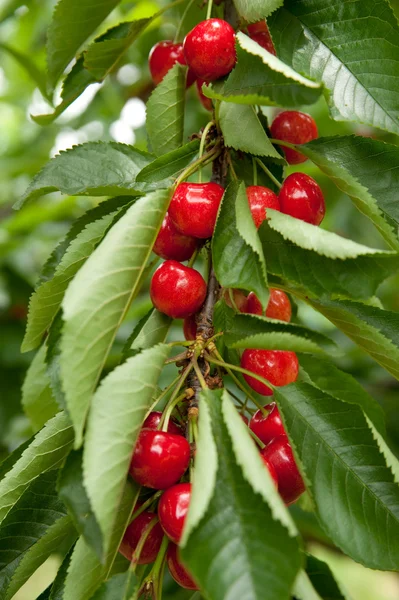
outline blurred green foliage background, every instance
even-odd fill
[[[45,70],[45,52],[46,32],[55,2],[48,0],[0,0],[0,388],[0,459],[32,434],[31,425],[21,409],[21,386],[33,353],[20,354],[29,298],[43,264],[53,248],[68,230],[73,220],[102,199],[95,198],[64,197],[59,194],[47,195],[15,213],[12,206],[25,190],[32,178],[51,157],[63,150],[87,141],[112,140],[146,148],[145,119],[145,102],[152,89],[147,64],[148,51],[157,40],[173,38],[180,8],[170,12],[152,24],[128,52],[125,58],[103,84],[94,84],[50,126],[42,127],[33,122],[29,116],[51,111],[51,107],[41,94],[31,76],[10,51],[15,50],[31,58],[40,69]],[[334,337],[342,349],[342,353],[336,360],[340,367],[353,374],[384,407],[392,448],[399,454],[399,384],[318,314],[303,306],[298,306],[298,318],[307,324]],[[365,569],[321,544],[320,540],[313,548],[319,556],[328,561],[339,579],[343,576],[353,600],[399,600],[399,578],[394,574],[380,574]],[[370,246],[385,247],[376,229],[353,206],[349,199],[335,188],[316,168],[306,164],[304,169],[315,177],[324,189],[327,203],[327,216],[322,227]],[[358,135],[369,135],[399,143],[392,137],[366,127],[334,122],[329,118],[326,102],[322,99],[316,106],[304,108],[316,118],[321,136],[352,132]],[[163,3],[153,0],[134,2],[124,0],[111,15],[98,33],[119,22],[148,16],[156,12]],[[17,600],[34,600],[54,575],[59,560],[55,556],[41,568],[16,596]],[[151,306],[145,289],[132,308],[119,334],[109,366],[113,364],[123,343],[137,322]],[[187,136],[203,127],[208,119],[207,113],[200,105],[192,89],[187,94],[186,126]],[[399,275],[383,283],[378,294],[384,306],[391,310],[399,310]],[[188,21],[196,22],[204,17],[205,10],[199,6],[193,8]],[[175,326],[173,337],[182,338],[180,325]],[[182,598],[172,586],[169,598]],[[276,109],[265,109],[265,114],[271,119]],[[394,0],[394,8],[399,15],[399,0]]]

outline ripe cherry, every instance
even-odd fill
[[[272,463],[263,455],[261,450],[260,454],[264,463],[268,470],[271,477],[276,488],[278,488],[278,478],[276,470]]]
[[[146,536],[145,529],[154,518],[156,518],[156,514],[149,511],[145,511],[132,521],[127,528],[120,546],[119,551],[130,561],[132,562],[133,554],[137,547],[143,534]],[[150,530],[140,553],[139,559],[135,562],[140,565],[147,564],[154,562],[160,549],[163,537],[163,529],[158,521]]]
[[[172,542],[178,544],[181,539],[184,525],[189,506],[191,495],[191,483],[181,483],[167,489],[161,496],[158,506],[158,517],[163,530]]]
[[[164,259],[170,259],[178,261],[182,261],[189,260],[195,250],[198,246],[198,239],[190,236],[186,236],[178,231],[174,225],[168,214],[166,214],[160,230],[157,237],[153,248],[153,252]]]
[[[197,312],[205,300],[207,287],[206,283],[200,273],[193,268],[187,267],[174,260],[167,260],[156,270],[152,278],[150,286],[150,293],[151,299],[155,307],[161,312],[173,318],[185,318]]]
[[[229,23],[221,19],[211,18],[196,25],[186,37],[183,43],[184,56],[187,64],[198,78],[208,82],[218,79],[223,76],[228,74],[234,66],[236,61],[235,40],[235,34],[234,30]]]
[[[285,431],[279,411],[275,402],[273,402],[263,407],[269,412],[265,416],[262,411],[258,410],[252,417],[249,426],[250,428],[255,434],[264,444],[268,444],[270,442],[276,437],[281,435],[285,435]]]
[[[162,412],[156,411],[152,411],[147,417],[144,422],[142,427],[148,429],[154,430],[158,430],[159,425],[162,417]],[[182,429],[170,418],[167,431],[176,435],[183,435]]]
[[[183,332],[186,340],[189,341],[193,341],[196,339],[197,329],[197,325],[194,314],[192,316],[185,318],[183,324]]]
[[[249,421],[247,416],[241,413],[240,412],[240,416],[245,425],[249,426]]]
[[[176,582],[182,587],[186,589],[193,590],[198,590],[198,588],[192,577],[187,570],[183,565],[180,558],[179,553],[178,547],[174,544],[170,544],[168,548],[166,559],[169,570],[171,575]]]
[[[201,103],[206,110],[211,111],[213,110],[213,104],[211,99],[204,95],[202,88],[203,84],[206,83],[204,80],[198,79],[196,81],[196,85],[199,98]]]
[[[319,186],[313,178],[304,173],[296,172],[288,176],[283,183],[279,193],[280,206],[283,213],[287,214],[311,224],[318,225],[322,222],[325,214],[325,204],[323,194]]]
[[[268,318],[277,319],[288,322],[290,322],[292,310],[290,301],[288,297],[283,291],[275,289],[270,289],[270,295],[265,314]],[[255,294],[252,291],[248,296],[244,312],[251,314],[264,315],[261,303]]]
[[[183,183],[178,186],[171,201],[169,209],[169,214],[174,224],[179,231],[186,235],[204,239],[211,237],[214,231],[219,207],[225,190],[218,184],[209,182],[207,183]]]
[[[240,312],[246,312],[247,297],[241,290],[237,289],[232,289],[233,300],[235,305]],[[230,295],[230,290],[225,290],[224,294],[224,298],[226,303],[229,307],[233,308],[233,306]]]
[[[278,490],[282,498],[287,505],[291,504],[296,501],[305,490],[305,486],[301,475],[296,464],[288,438],[284,435],[275,438],[261,451],[262,457],[272,464],[277,474],[278,482]]]
[[[273,137],[280,140],[295,144],[302,144],[317,138],[318,134],[317,126],[314,120],[310,115],[296,111],[285,111],[278,114],[272,123],[270,129]],[[286,159],[289,164],[298,164],[307,161],[306,156],[290,148],[283,147]]]
[[[184,436],[161,431],[156,431],[149,429],[142,429],[139,435],[133,454],[129,470],[130,474],[136,482],[143,486],[155,489],[165,489],[175,484],[182,476],[188,467],[190,458],[190,447]]]
[[[272,54],[276,56],[276,53],[272,39],[266,22],[263,20],[247,26],[249,37],[255,41],[263,48]]]
[[[261,224],[266,218],[266,208],[271,208],[280,211],[280,203],[276,194],[268,188],[261,186],[249,186],[246,190],[251,213],[256,227],[259,228]]]
[[[149,54],[149,68],[153,82],[157,85],[161,82],[170,69],[177,63],[182,65],[186,65],[183,50],[183,45],[180,43],[175,43],[170,40],[165,40],[154,45]],[[186,86],[190,87],[195,80],[195,76],[192,71],[188,70]]]
[[[299,366],[297,357],[294,352],[286,351],[261,350],[255,349],[248,349],[243,352],[241,359],[241,367],[269,380],[272,385],[279,386],[283,386],[295,381],[297,377]],[[271,388],[251,376],[244,374],[244,377],[250,387],[260,394],[267,396],[273,395]]]

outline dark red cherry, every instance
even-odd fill
[[[250,428],[263,443],[267,444],[276,437],[281,435],[285,435],[285,431],[277,405],[273,402],[263,407],[268,411],[266,415],[259,409],[252,417],[249,424]]]
[[[188,34],[183,43],[184,56],[187,64],[198,78],[208,82],[218,79],[223,76],[228,74],[234,66],[236,61],[235,40],[235,34],[234,30],[229,23],[221,19],[212,18],[202,22],[195,26]]]
[[[171,541],[177,544],[180,542],[186,517],[188,511],[191,495],[191,483],[181,483],[167,489],[162,495],[159,501],[158,508],[158,517],[161,525],[165,533]]]
[[[276,53],[272,39],[267,25],[264,20],[253,24],[248,25],[247,27],[250,38],[257,42],[260,46],[272,54],[276,56]]]
[[[197,312],[205,301],[207,286],[205,281],[199,272],[192,268],[185,266],[174,260],[167,260],[156,270],[152,278],[150,286],[150,293],[151,299],[155,307],[161,312],[175,319],[187,317]]]
[[[178,547],[174,544],[169,544],[166,560],[171,575],[176,582],[182,587],[186,589],[193,590],[197,590],[199,589],[191,576],[188,571],[183,565],[180,558]]]
[[[282,498],[287,505],[291,504],[296,501],[305,490],[305,486],[301,475],[296,464],[293,454],[292,449],[287,436],[278,436],[271,441],[261,452],[263,458],[269,462],[274,467],[278,480],[278,490]]]
[[[156,411],[152,411],[147,417],[144,422],[142,427],[148,429],[154,430],[158,430],[159,424],[161,420],[162,416],[162,412]],[[179,426],[170,418],[167,431],[176,435],[183,435],[183,432]]]
[[[288,142],[294,144],[302,144],[317,138],[318,134],[317,126],[314,120],[310,115],[296,111],[285,111],[278,114],[272,123],[270,128],[273,138]],[[306,156],[290,148],[282,147],[285,154],[286,159],[289,164],[300,164],[307,160]]]
[[[288,176],[283,183],[279,196],[281,211],[284,213],[314,225],[319,225],[323,220],[325,213],[325,203],[322,191],[314,179],[306,174],[297,172]]]
[[[132,561],[133,554],[137,547],[143,534],[145,535],[145,529],[154,518],[156,518],[156,514],[149,511],[145,511],[132,521],[127,528],[120,546],[119,550],[122,555],[130,561]],[[158,521],[151,529],[141,550],[139,558],[135,563],[140,565],[154,562],[160,549],[163,537],[163,529]]]
[[[189,341],[193,341],[196,339],[197,329],[197,324],[195,319],[195,315],[192,315],[192,316],[185,318],[183,324],[183,332],[186,340]]]
[[[147,487],[155,489],[165,489],[177,483],[187,469],[190,461],[190,447],[185,437],[167,432],[142,429],[139,435],[133,454],[129,471],[134,480],[141,485]]]
[[[240,312],[246,312],[247,297],[241,290],[237,289],[232,289],[234,303],[237,308]],[[224,298],[226,303],[229,307],[234,308],[231,299],[230,294],[230,290],[226,289],[224,293]]]
[[[278,478],[276,470],[272,463],[263,455],[261,450],[260,455],[271,476],[271,477],[276,488],[278,488]]]
[[[211,99],[204,95],[203,91],[202,90],[202,85],[206,83],[204,80],[198,79],[196,81],[197,90],[200,101],[203,106],[206,110],[211,111],[213,110],[213,104]]]
[[[266,218],[266,209],[269,208],[280,211],[280,203],[276,194],[268,188],[261,186],[249,186],[246,190],[251,213],[256,227],[259,228],[261,224]]]
[[[290,322],[292,310],[290,301],[288,297],[283,291],[275,289],[270,289],[269,301],[265,313],[268,318],[277,319],[288,322]],[[251,314],[264,315],[261,303],[255,294],[252,291],[248,296],[244,312]]]
[[[168,214],[166,215],[153,247],[153,252],[164,259],[169,259],[179,261],[189,260],[195,250],[198,246],[198,239],[190,236],[187,236],[179,232],[174,225]]]
[[[211,237],[214,231],[219,207],[225,190],[218,184],[209,182],[207,183],[183,183],[178,186],[174,194],[169,207],[169,214],[176,228],[182,233],[186,235],[204,239]]]
[[[243,352],[241,359],[241,367],[267,379],[272,384],[276,386],[283,386],[293,382],[297,379],[299,364],[295,352],[252,349],[248,349]],[[258,393],[262,395],[269,396],[273,394],[272,389],[265,384],[250,376],[244,374],[244,377],[250,387]]]

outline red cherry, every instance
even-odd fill
[[[291,304],[288,296],[283,291],[275,289],[270,289],[270,295],[268,304],[265,313],[266,316],[273,319],[280,319],[278,320],[289,322],[291,318]],[[248,296],[245,311],[250,314],[264,315],[261,303],[255,294],[252,291]]]
[[[241,367],[267,379],[275,386],[283,386],[295,381],[297,377],[299,366],[297,357],[295,352],[251,349],[248,349],[243,352],[241,359]],[[268,396],[273,394],[272,390],[266,385],[250,376],[244,374],[244,377],[250,387],[260,394]]]
[[[314,120],[310,115],[296,111],[285,111],[278,114],[272,123],[270,128],[273,138],[288,142],[294,144],[302,144],[317,138],[318,134],[317,126]],[[300,164],[307,160],[306,156],[290,148],[282,147],[285,154],[286,159],[289,164]]]
[[[292,449],[287,436],[278,436],[271,441],[261,452],[263,458],[272,464],[277,474],[278,482],[278,490],[282,498],[287,505],[291,504],[296,501],[305,490],[305,486],[301,475],[296,464],[293,454]]]
[[[194,581],[192,577],[187,570],[183,565],[180,558],[178,547],[174,544],[170,544],[168,548],[166,559],[169,570],[171,575],[176,582],[182,587],[186,589],[193,590],[197,590],[199,589]]]
[[[149,67],[152,79],[155,84],[159,84],[170,69],[177,63],[184,65],[186,64],[183,51],[183,45],[180,43],[177,44],[170,40],[161,41],[154,45],[149,54]]]
[[[232,290],[233,295],[233,299],[235,304],[237,308],[240,312],[246,312],[247,297],[241,290],[237,289]],[[226,304],[233,309],[233,305],[231,301],[229,290],[224,291],[224,297]]]
[[[276,53],[272,39],[267,25],[264,20],[253,24],[248,25],[247,27],[250,38],[257,42],[261,47],[265,49],[272,54],[276,56]]]
[[[129,470],[130,474],[136,482],[143,486],[155,489],[165,489],[175,484],[182,476],[188,467],[190,459],[190,447],[185,437],[167,432],[142,429],[139,435],[133,454]]]
[[[269,30],[265,20],[261,20],[254,23],[250,24],[247,25],[247,29],[250,35],[251,34],[262,33],[269,32]]]
[[[132,521],[127,528],[120,546],[119,550],[122,555],[130,561],[132,560],[133,554],[138,545],[146,527],[156,516],[154,512],[145,511]],[[163,537],[163,531],[160,523],[156,523],[151,529],[142,548],[139,559],[135,563],[140,565],[154,562],[160,549]]]
[[[288,176],[283,183],[279,196],[281,211],[294,217],[314,225],[319,225],[323,220],[325,213],[325,204],[322,191],[314,179],[306,174],[297,172]]]
[[[277,405],[273,402],[263,407],[269,412],[265,416],[260,409],[252,416],[249,426],[250,428],[261,441],[266,445],[276,437],[281,435],[285,435],[285,431]]]
[[[211,237],[214,231],[219,207],[225,190],[218,184],[209,182],[207,183],[183,183],[178,186],[171,201],[169,209],[169,214],[174,224],[179,231],[186,235],[204,239]]]
[[[205,300],[207,287],[206,283],[200,273],[193,268],[187,267],[174,260],[167,260],[156,270],[152,278],[150,286],[150,293],[151,299],[155,307],[161,312],[173,318],[185,318],[197,312]]]
[[[266,458],[265,457],[261,451],[261,457],[271,476],[274,484],[277,489],[278,487],[278,478],[276,470],[272,463]]]
[[[201,103],[206,110],[211,111],[213,110],[213,104],[211,99],[204,95],[202,88],[203,84],[206,83],[204,80],[198,79],[196,81],[197,90],[199,98],[201,102]]]
[[[162,417],[162,412],[156,411],[152,411],[147,417],[144,422],[142,427],[148,429],[154,430],[158,430],[158,427]],[[181,428],[170,419],[168,425],[167,431],[176,435],[183,435]]]
[[[248,426],[249,425],[249,421],[247,416],[243,414],[240,413],[240,416],[244,423],[244,424]]]
[[[266,208],[271,208],[280,211],[280,203],[276,194],[268,188],[261,186],[249,186],[246,190],[251,213],[256,227],[259,228],[261,224],[266,218]]]
[[[191,495],[191,483],[181,483],[171,487],[162,494],[158,506],[158,515],[160,523],[165,533],[171,541],[177,544],[180,542],[186,517],[188,511]]]
[[[183,324],[183,332],[186,340],[189,341],[193,341],[196,339],[197,329],[197,325],[194,314],[192,316],[185,318]]]
[[[209,82],[217,79],[229,73],[234,66],[236,61],[235,40],[235,34],[234,30],[229,23],[221,19],[212,18],[202,22],[195,26],[192,30],[186,37],[183,43],[184,56],[188,65],[198,78]]]
[[[189,260],[198,245],[198,240],[193,237],[184,235],[179,232],[174,225],[168,214],[166,214],[160,230],[157,237],[153,248],[153,252],[164,259],[170,259],[178,261],[182,261]]]

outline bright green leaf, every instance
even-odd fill
[[[158,344],[165,342],[172,322],[171,318],[153,308],[150,312],[141,319],[126,342],[123,353],[124,359],[134,356],[143,350],[150,348]]]
[[[283,4],[283,0],[234,0],[234,3],[240,16],[249,22],[258,21],[267,17]]]
[[[175,176],[191,163],[192,160],[198,155],[200,140],[196,139],[156,159],[142,170],[136,177],[136,181],[154,183],[162,181],[170,177]]]
[[[33,360],[27,372],[22,389],[22,403],[25,413],[29,418],[35,431],[39,430],[44,424],[58,412],[59,408],[52,394],[50,386],[50,381],[46,371],[46,365],[45,361],[46,351],[46,347],[42,346],[38,351]]]
[[[38,88],[44,97],[48,99],[45,73],[41,71],[31,59],[29,56],[20,52],[6,44],[0,42],[0,50],[4,51],[14,58],[25,70],[32,79],[36,84]]]

